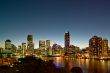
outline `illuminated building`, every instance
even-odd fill
[[[6,40],[5,43],[5,49],[7,50],[11,50],[12,47],[11,40]]]
[[[89,47],[85,47],[87,48],[82,49],[81,55],[82,53],[82,58],[91,58],[89,50]]]
[[[103,57],[107,57],[108,55],[108,40],[106,39],[105,38],[102,42],[102,51]]]
[[[51,53],[50,41],[51,40],[46,40],[46,51],[47,55],[50,55]]]
[[[39,40],[39,48],[41,49],[45,49],[45,41],[43,40]]]
[[[110,56],[110,47],[108,47],[108,52],[107,50],[108,56],[109,58]]]
[[[57,44],[53,44],[52,49],[52,55],[55,55],[56,53],[57,48]]]
[[[79,47],[72,45],[70,45],[69,52],[79,52]]]
[[[92,52],[92,55],[95,57],[103,57],[107,56],[108,44],[108,40],[104,40],[100,37],[96,36],[94,36],[89,40],[89,44],[90,52]]]
[[[64,37],[65,39],[65,46],[66,52],[67,52],[70,46],[70,33],[68,32],[66,32]]]
[[[46,54],[45,50],[46,51],[45,45],[45,41],[43,40],[39,40],[39,48],[44,56]]]
[[[95,57],[99,56],[100,52],[101,54],[102,44],[102,38],[101,38],[97,36],[93,36],[89,41],[89,46],[92,50],[92,52]]]
[[[25,57],[26,51],[26,43],[22,43],[22,57]]]
[[[50,46],[50,40],[46,40],[46,48],[49,48]]]
[[[61,46],[57,44],[53,44],[52,49],[52,55],[56,55],[59,54],[59,56],[62,52],[60,51],[62,51],[62,47]]]
[[[5,43],[5,50],[2,50],[6,53],[11,53],[15,52],[16,49],[14,45],[12,43],[11,45],[11,40],[6,40]]]
[[[32,35],[28,35],[27,38],[27,50],[34,50],[34,49],[33,36]]]

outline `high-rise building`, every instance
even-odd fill
[[[107,57],[108,55],[108,40],[106,39],[105,38],[102,42],[102,51],[103,57]]]
[[[61,46],[57,44],[53,44],[52,49],[52,55],[61,55],[62,51],[61,53],[62,50],[62,47]]]
[[[55,55],[56,53],[57,47],[58,45],[56,43],[52,45],[52,55]]]
[[[22,43],[22,57],[25,57],[26,51],[26,43]]]
[[[44,40],[39,40],[39,49],[41,50],[41,54],[45,55],[46,53],[45,42]]]
[[[34,50],[34,49],[33,36],[32,35],[28,35],[27,38],[27,50]]]
[[[100,55],[98,54],[100,54],[102,50],[101,51],[102,47],[102,38],[101,38],[97,36],[93,36],[89,41],[89,46],[92,50],[92,52],[95,57],[98,56]]]
[[[89,40],[89,44],[90,52],[92,52],[91,55],[93,55],[95,57],[102,57],[105,56],[103,57],[107,56],[108,44],[108,40],[104,40],[106,39],[103,40],[101,37],[95,36],[94,36]]]
[[[110,47],[108,47],[108,51],[107,52],[109,58],[110,56]]]
[[[43,40],[39,40],[39,48],[41,49],[45,49],[45,41]]]
[[[50,46],[50,40],[46,40],[46,48],[49,48]]]
[[[66,52],[67,52],[70,46],[70,33],[68,32],[66,32],[64,37],[65,39],[65,46]]]
[[[5,43],[5,50],[11,50],[12,48],[11,40],[6,40]]]
[[[50,42],[50,40],[46,40],[46,51],[47,55],[50,55],[51,51]]]

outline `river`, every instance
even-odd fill
[[[57,68],[64,67],[62,68],[67,68],[65,69],[71,70],[72,67],[78,67],[82,68],[83,72],[84,73],[110,73],[110,61],[100,60],[86,59],[76,59],[68,57],[44,57],[41,59],[48,61],[49,60],[53,60],[53,62]]]

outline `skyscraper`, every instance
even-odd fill
[[[46,48],[49,48],[50,46],[50,40],[46,40]]]
[[[12,48],[11,40],[6,40],[5,43],[5,49],[7,50],[11,50]]]
[[[89,46],[91,49],[94,56],[95,57],[99,56],[100,54],[101,56],[102,46],[102,38],[97,36],[93,36],[89,41]]]
[[[106,39],[105,38],[102,42],[102,51],[103,57],[107,57],[108,55],[108,40]]]
[[[64,37],[65,39],[65,46],[66,52],[67,52],[70,46],[70,33],[68,32],[66,32]]]
[[[41,49],[45,49],[45,41],[43,40],[39,40],[39,48]]]
[[[89,44],[90,50],[92,53],[94,57],[107,57],[108,45],[108,40],[104,39],[102,39],[102,38],[97,36],[93,36],[89,41]]]
[[[22,57],[25,57],[26,51],[26,43],[22,43]]]
[[[49,49],[51,49],[50,44],[50,40],[46,40],[46,51],[47,55],[49,55],[51,50]]]
[[[41,50],[41,54],[45,55],[46,53],[45,45],[45,41],[43,40],[39,40],[39,49]]]
[[[34,49],[33,36],[32,35],[28,35],[27,38],[27,50],[33,50]]]

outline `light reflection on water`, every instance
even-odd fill
[[[100,60],[85,59],[77,59],[66,57],[68,58],[60,57],[46,57],[42,59],[47,60],[53,60],[53,62],[57,68],[63,67],[69,70],[73,67],[77,67],[75,66],[80,67],[81,67],[83,71],[83,73],[110,73],[110,61]]]

